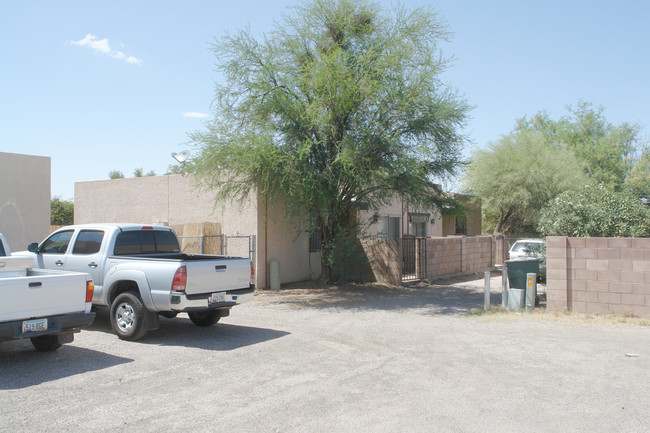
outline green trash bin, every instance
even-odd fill
[[[527,284],[527,273],[534,273],[539,276],[540,266],[540,262],[538,258],[531,258],[526,259],[510,260],[505,261],[507,267],[509,284],[510,288],[520,289],[524,290],[524,300],[525,298],[525,292]]]

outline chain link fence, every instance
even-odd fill
[[[254,263],[255,257],[255,235],[188,235],[186,236],[178,236],[182,243],[182,249],[184,253],[195,254],[210,254],[225,255],[237,257],[249,257]]]

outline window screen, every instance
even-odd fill
[[[392,239],[400,238],[400,217],[380,216],[377,222],[378,232],[378,237],[385,239],[387,238]]]

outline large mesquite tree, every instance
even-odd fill
[[[247,30],[224,36],[213,47],[224,80],[216,84],[215,117],[205,130],[191,135],[200,151],[192,164],[205,186],[214,189],[218,198],[247,197],[253,188],[272,198],[278,193],[286,197],[290,215],[306,220],[318,232],[323,250],[323,266],[329,279],[336,278],[336,264],[342,260],[346,250],[341,243],[355,234],[354,209],[361,201],[372,210],[399,194],[413,203],[432,206],[441,201],[434,181],[457,171],[465,138],[460,132],[469,107],[439,79],[448,64],[439,51],[439,43],[447,38],[446,25],[428,8],[408,10],[400,6],[386,14],[377,4],[350,0],[315,0],[297,5],[263,40],[256,40]]]

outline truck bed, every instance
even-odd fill
[[[54,270],[36,269],[26,269],[26,276],[14,275],[8,272],[3,274],[0,278],[0,295],[4,301],[0,303],[0,322],[42,317],[80,312],[86,312],[85,291],[80,289],[86,285],[86,274],[74,272],[63,272]]]

